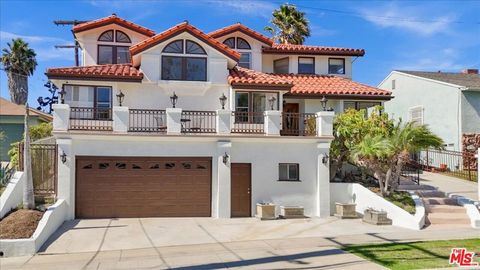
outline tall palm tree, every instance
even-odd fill
[[[7,43],[7,47],[2,50],[3,53],[0,59],[0,61],[3,65],[8,77],[8,85],[10,93],[11,101],[17,104],[23,105],[27,102],[28,96],[28,76],[32,75],[37,65],[36,54],[33,49],[29,48],[29,45],[20,38],[12,39],[12,43]]]
[[[280,43],[285,44],[304,44],[305,38],[310,36],[309,21],[305,18],[305,13],[298,10],[295,5],[287,4],[282,4],[279,9],[275,9],[272,13],[273,17],[270,22],[273,25],[265,27],[265,30],[271,33],[273,37],[273,39]]]

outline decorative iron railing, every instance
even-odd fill
[[[264,134],[264,116],[263,112],[244,112],[234,111],[232,113],[233,121],[233,125],[231,131],[233,133],[251,133]]]
[[[166,132],[167,128],[166,118],[166,114],[165,110],[143,109],[129,109],[129,132]]]
[[[30,144],[32,174],[34,191],[35,195],[49,195],[56,194],[57,190],[57,162],[58,146],[55,144]],[[17,167],[20,172],[24,170],[24,143],[18,143],[18,163]]]
[[[70,120],[69,129],[74,130],[89,130],[108,131],[112,131],[112,112],[111,108],[104,108],[82,107],[70,107]]]
[[[181,133],[216,133],[216,111],[182,111],[181,120],[180,118],[181,124]]]
[[[316,118],[315,114],[311,113],[288,113],[286,112],[282,114],[282,126],[281,135],[286,136],[316,136]]]

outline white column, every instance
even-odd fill
[[[129,107],[113,106],[113,131],[116,132],[127,132],[129,127]]]
[[[228,141],[218,141],[217,144],[217,154],[216,159],[218,163],[217,170],[218,168],[217,191],[217,218],[231,218],[231,149],[232,143]],[[228,156],[228,160],[224,164],[224,157],[226,153]]]
[[[279,111],[274,110],[264,111],[264,130],[266,135],[269,136],[279,136],[280,134],[281,124],[280,126],[281,120],[281,112]]]
[[[317,136],[321,137],[322,136],[332,136],[333,134],[333,126],[334,112],[332,111],[322,111],[316,113],[316,122]]]
[[[52,105],[53,113],[53,130],[56,131],[67,131],[69,127],[70,113],[70,106],[67,104],[54,104]]]
[[[66,217],[67,220],[71,220],[75,218],[75,156],[73,150],[72,143],[72,139],[58,139],[56,140],[58,147],[57,161],[58,167],[58,173],[57,180],[58,178],[57,197],[59,199],[64,199],[67,204],[68,209]],[[66,155],[66,160],[64,164],[61,157],[64,152]]]
[[[478,199],[480,202],[480,148],[478,148],[476,158],[477,156],[477,182],[478,186],[477,187],[478,195]]]
[[[167,127],[167,134],[180,134],[181,132],[181,121],[182,109],[180,108],[168,108],[166,109]]]
[[[217,110],[216,113],[216,132],[219,134],[230,134],[231,132],[231,125],[232,121],[231,120],[232,112],[229,110]]]
[[[330,216],[330,179],[329,158],[328,158],[330,146],[330,142],[323,142],[317,144],[317,207],[317,216],[325,218]]]

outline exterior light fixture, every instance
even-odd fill
[[[170,100],[172,104],[173,108],[177,107],[176,106],[176,102],[177,104],[178,97],[175,93],[174,91],[172,96],[170,96]]]
[[[268,100],[269,105],[271,110],[274,110],[274,107],[276,99],[273,95],[272,98],[271,96]]]
[[[226,164],[227,164],[230,157],[227,153],[226,151],[225,153],[222,158],[223,158],[223,163]]]
[[[62,87],[61,91],[59,91],[60,99],[61,104],[64,104],[65,102],[65,98],[66,92],[64,88]]]
[[[65,164],[67,160],[67,156],[65,152],[63,150],[63,152],[60,156],[62,163]]]
[[[224,94],[224,93],[221,94],[223,95],[219,98],[221,106],[222,106],[222,110],[224,110],[227,98]]]
[[[320,102],[321,102],[321,105],[323,109],[323,111],[326,111],[327,110],[326,105],[327,107],[327,101],[328,101],[325,96],[323,96]]]
[[[323,164],[327,164],[328,162],[329,157],[328,154],[325,153],[322,158],[322,162]]]
[[[119,105],[120,106],[122,106],[122,104],[124,97],[125,96],[121,90],[120,89],[120,93],[116,95]]]

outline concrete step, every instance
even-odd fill
[[[426,209],[427,213],[466,213],[465,209],[463,206],[449,205],[426,205]]]
[[[432,197],[441,198],[446,197],[446,194],[444,192],[436,190],[420,190],[416,192],[420,195],[418,196],[420,196],[424,198],[428,197]]]
[[[424,204],[427,205],[457,205],[457,201],[455,199],[447,198],[423,198]]]
[[[409,184],[405,185],[399,185],[398,188],[400,190],[437,190],[433,187],[428,185],[426,185]]]
[[[431,213],[429,214],[428,214],[427,218],[430,224],[470,224],[470,220],[466,213]]]
[[[471,227],[470,223],[466,224],[426,224],[425,229],[428,230],[436,230],[457,229],[471,228]]]

